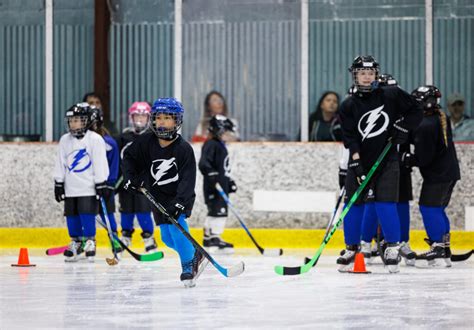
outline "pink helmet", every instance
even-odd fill
[[[151,113],[151,109],[150,105],[146,102],[134,102],[128,110],[129,115],[136,114],[149,114]]]
[[[147,128],[150,115],[151,111],[151,109],[150,105],[146,102],[134,102],[128,110],[129,118],[131,124],[134,128],[136,132],[140,132]],[[137,114],[147,115],[146,123],[140,120],[137,121],[132,117]]]

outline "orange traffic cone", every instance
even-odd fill
[[[27,248],[20,248],[19,259],[18,257],[18,262],[17,264],[13,264],[10,266],[19,267],[33,267],[37,266],[34,264],[30,264],[29,259],[28,252]]]
[[[351,273],[356,273],[367,274],[372,272],[366,270],[364,256],[362,253],[356,253],[354,264],[354,268],[352,272],[351,270]]]

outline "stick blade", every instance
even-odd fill
[[[46,255],[50,256],[55,255],[61,254],[69,247],[67,246],[62,246],[64,247],[51,248],[46,250]]]
[[[239,262],[239,263],[231,267],[227,270],[227,277],[235,277],[243,273],[245,269],[245,265],[244,262]]]
[[[264,249],[263,254],[265,256],[271,257],[280,256],[283,254],[283,250],[281,248],[279,249]]]
[[[140,255],[140,260],[138,261],[145,262],[149,262],[156,261],[160,260],[164,258],[164,254],[162,251],[159,251],[149,254]]]
[[[287,275],[299,275],[303,273],[302,271],[302,267],[301,266],[293,267],[279,266],[275,266],[274,269],[277,274],[280,275],[286,276]]]
[[[114,266],[118,264],[118,260],[115,258],[106,258],[106,261],[109,266]]]
[[[454,253],[451,257],[451,261],[455,262],[464,261],[470,258],[474,251],[474,250],[472,250],[464,254],[454,255]]]

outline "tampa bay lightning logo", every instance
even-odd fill
[[[381,106],[369,111],[362,116],[359,121],[358,125],[358,129],[362,137],[362,140],[369,138],[375,137],[381,134],[385,131],[388,126],[389,122],[389,117],[387,113],[383,111],[384,105]]]
[[[150,170],[150,175],[154,178],[155,182],[152,184],[155,185],[162,186],[174,182],[178,181],[179,177],[178,170],[175,157],[169,159],[158,159],[153,161]]]
[[[67,168],[69,172],[79,173],[82,172],[86,171],[91,165],[91,160],[85,148],[76,150],[67,155]]]

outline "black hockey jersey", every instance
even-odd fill
[[[373,92],[363,96],[352,95],[346,98],[341,105],[339,111],[343,133],[343,140],[345,147],[349,149],[351,157],[355,152],[359,153],[364,167],[367,171],[373,164],[382,151],[390,136],[390,132],[395,121],[399,119],[403,120],[402,125],[410,130],[414,129],[418,126],[422,119],[423,113],[422,106],[410,95],[396,86],[388,86],[375,89]]]
[[[141,134],[137,134],[134,129],[129,127],[130,128],[125,128],[122,133],[115,138],[116,141],[119,149],[119,156],[120,164],[122,160],[126,149],[126,148],[142,134],[146,134],[146,131],[142,132]],[[118,178],[122,177],[122,182],[119,188],[119,191],[121,191],[124,184],[123,175],[121,168],[121,166],[119,166],[119,171]]]
[[[225,193],[228,195],[230,190],[230,176],[231,168],[227,149],[224,143],[216,139],[209,139],[203,144],[202,148],[201,157],[199,163],[199,171],[204,175],[203,185],[205,200],[208,203],[208,196],[216,193],[216,189],[209,182],[209,175],[215,173],[217,174],[217,180],[222,187]]]
[[[424,117],[419,127],[414,133],[414,140],[415,152],[412,165],[418,166],[424,181],[431,183],[448,182],[460,180],[460,170],[455,148],[452,138],[451,124],[447,117],[447,137],[448,145],[446,146],[444,140],[439,116],[435,113]]]
[[[165,148],[161,147],[156,136],[151,132],[146,132],[140,136],[124,150],[122,164],[122,169],[125,183],[130,178],[139,178],[145,182],[145,186],[157,200],[166,208],[168,208],[176,203],[179,203],[185,206],[187,216],[190,217],[195,199],[196,164],[194,152],[190,144],[179,135],[177,139],[170,145]]]

